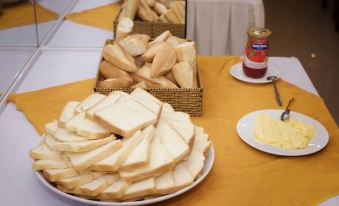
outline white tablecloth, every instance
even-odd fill
[[[227,54],[242,55],[244,52],[245,45],[247,40],[247,29],[252,26],[264,27],[264,6],[262,0],[188,0],[187,17],[187,37],[197,42],[199,54],[204,55],[223,55]]]

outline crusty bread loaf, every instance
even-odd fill
[[[188,62],[182,62],[175,64],[172,69],[172,72],[175,79],[182,89],[183,88],[192,88],[195,86],[193,85],[194,79],[194,72],[191,66]]]
[[[154,17],[152,13],[152,9],[147,5],[146,0],[140,0],[140,2],[137,13],[138,13],[139,18],[140,18],[145,21],[150,22],[154,22]]]
[[[157,1],[156,1],[153,10],[154,8],[154,10],[157,14],[161,16],[163,14],[167,11],[167,10],[166,6],[161,3]]]
[[[172,168],[174,162],[170,155],[169,155],[157,136],[154,136],[150,147],[150,155],[149,164],[143,167],[137,168],[132,171],[119,171],[120,177],[124,180],[128,182],[134,182],[150,177],[158,176]]]
[[[75,109],[75,112],[76,114],[81,112],[86,111],[90,108],[96,104],[104,98],[105,98],[105,95],[97,93],[93,93],[87,97],[81,102],[79,104]]]
[[[165,23],[170,23],[165,17],[163,13],[160,17],[159,15],[158,22]]]
[[[122,197],[121,199],[124,200],[128,200],[143,197],[155,194],[156,193],[155,182],[153,177],[151,178],[146,179],[136,182],[135,182],[129,185],[126,191]]]
[[[49,160],[61,160],[63,159],[60,152],[56,151],[55,151],[51,149],[45,144],[41,144],[36,147],[30,150],[29,153],[29,154],[32,159]]]
[[[47,145],[54,150],[58,151],[71,152],[84,152],[89,151],[108,143],[116,139],[117,138],[113,135],[110,136],[105,138],[94,140],[83,141],[77,142],[64,142],[56,140],[55,138],[47,134],[46,139],[46,145]]]
[[[140,82],[144,81],[147,87],[152,88],[157,88],[161,86],[161,82],[158,81],[152,78],[151,79],[150,72],[150,68],[149,66],[145,64],[143,67],[136,72],[132,74],[131,75],[131,76],[135,82]]]
[[[166,78],[176,85],[178,85],[178,84],[173,75],[172,71],[169,72],[169,73],[165,75]]]
[[[108,143],[93,150],[85,152],[77,153],[68,153],[67,155],[70,159],[74,168],[78,171],[80,171],[90,167],[96,163],[97,162],[107,157],[115,152],[119,149],[121,148],[122,144],[120,140],[115,140]]]
[[[98,162],[92,166],[93,171],[94,170],[108,172],[114,172],[118,170],[122,164],[138,144],[141,142],[145,135],[139,131],[129,138],[124,140],[122,143],[123,144],[121,148],[116,152],[104,159]]]
[[[145,53],[141,56],[141,59],[146,62],[152,62],[154,58],[156,55],[157,54],[161,52],[163,47],[168,47],[169,45],[162,41],[157,41],[159,42],[155,42],[152,46],[149,46]]]
[[[149,87],[152,88],[178,88],[178,86],[171,81],[166,78],[167,77],[161,76],[160,77],[152,78],[151,80],[154,82],[156,82],[156,84],[150,84]]]
[[[136,146],[126,159],[120,166],[120,170],[132,170],[138,167],[144,166],[148,163],[149,159],[149,150],[150,144],[154,136],[155,130],[155,128],[151,125],[143,130],[142,135],[143,133],[143,138],[141,142]]]
[[[154,6],[156,2],[156,0],[145,0],[145,1],[149,7],[154,7]]]
[[[94,112],[112,105],[123,95],[125,95],[127,94],[119,91],[113,91],[106,97],[99,102],[88,110],[86,114],[86,117],[92,120],[94,120]]]
[[[134,57],[137,56],[141,55],[146,51],[147,45],[148,42],[150,38],[148,35],[142,34],[131,34],[133,35],[128,35],[128,36],[119,40],[118,43],[123,47],[124,47],[129,54]]]
[[[175,47],[179,45],[180,44],[188,42],[184,39],[173,36],[170,37],[165,41],[168,42],[171,46]]]
[[[130,18],[128,19],[134,20],[136,14],[138,9],[139,3],[140,0],[128,0],[126,6],[126,10],[125,17]]]
[[[34,162],[32,167],[34,171],[35,170],[39,170],[54,169],[59,169],[68,168],[72,167],[71,163],[69,161],[65,160],[48,160],[44,159],[46,160],[38,160]]]
[[[139,81],[139,82],[135,84],[130,87],[131,88],[135,89],[136,88],[148,88],[146,83],[144,82],[146,81]]]
[[[113,42],[113,44],[109,44],[104,47],[103,51],[103,55],[104,59],[111,63],[120,69],[124,70],[128,72],[135,72],[137,69],[135,62],[133,57],[129,55],[127,51],[117,43]]]
[[[124,77],[130,75],[127,72],[118,68],[112,64],[106,61],[102,61],[104,62],[101,62],[99,70],[101,76],[105,78],[105,79],[116,78]]]
[[[151,77],[158,77],[164,75],[170,71],[173,66],[176,62],[176,55],[175,51],[173,47],[166,43],[161,47],[160,52],[155,55],[152,65],[151,70]]]
[[[157,43],[158,42],[166,41],[168,38],[172,36],[171,32],[167,30],[167,31],[164,32],[157,36],[153,41],[149,42],[149,47],[150,47]]]
[[[174,15],[175,15],[178,20],[180,24],[184,24],[185,22],[185,2],[183,1],[174,1],[170,3],[169,4],[170,11],[171,9]]]
[[[79,175],[79,173],[73,168],[65,168],[61,169],[48,169],[43,171],[44,176],[50,181],[54,182],[59,180],[68,178],[73,177]]]
[[[134,83],[132,78],[129,76],[124,76],[126,77],[115,78],[107,79],[99,81],[98,81],[96,86],[99,88],[126,88],[130,87]]]
[[[155,178],[155,182],[157,194],[158,194],[162,195],[171,193],[175,191],[176,190],[176,186],[172,175],[172,171],[168,171],[163,174]]]
[[[134,101],[130,98],[121,97],[115,104],[111,106],[98,111],[94,113],[94,117],[101,123],[103,124],[113,132],[127,138],[132,136],[137,130],[144,128],[155,123],[157,119],[157,116],[146,108],[138,103]]]
[[[75,101],[72,101],[68,102],[61,113],[61,115],[59,117],[58,123],[59,127],[65,127],[65,123],[74,116],[75,109],[79,104],[79,102]]]
[[[118,23],[116,33],[116,39],[118,40],[125,37],[133,31],[134,24],[133,20],[127,17],[120,17]]]
[[[180,20],[176,17],[173,11],[174,10],[168,9],[165,13],[160,16],[162,16],[169,22],[175,24],[180,24]]]
[[[101,199],[108,200],[117,200],[121,199],[124,193],[126,192],[128,185],[126,182],[120,179],[117,179],[116,181],[100,193],[98,197]]]

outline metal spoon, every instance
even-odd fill
[[[269,76],[268,75],[267,80],[273,81],[272,82],[274,88],[275,96],[278,106],[282,106],[282,104],[278,90],[276,84],[276,80],[278,79],[277,76]]]
[[[280,118],[282,122],[283,121],[284,121],[288,119],[289,117],[290,112],[289,107],[292,102],[293,102],[294,98],[292,97],[289,101],[284,112],[282,113]]]

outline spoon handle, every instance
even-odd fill
[[[282,104],[278,90],[278,88],[277,88],[275,80],[273,80],[272,83],[274,88],[275,96],[278,106],[282,106]]]

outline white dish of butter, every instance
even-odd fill
[[[261,110],[250,113],[242,117],[238,122],[236,128],[239,135],[242,140],[249,145],[261,151],[272,154],[286,156],[299,156],[311,154],[322,150],[327,144],[329,140],[328,132],[322,124],[310,117],[296,112],[291,111],[290,116],[291,119],[285,122],[281,122],[279,119],[283,110],[268,109],[270,110]]]

